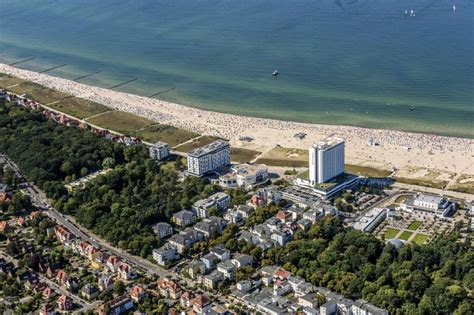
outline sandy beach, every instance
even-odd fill
[[[242,116],[213,112],[140,96],[87,85],[48,75],[15,68],[4,64],[0,64],[0,72],[21,78],[119,110],[136,114],[160,123],[168,124],[203,134],[228,138],[233,146],[265,151],[277,145],[285,147],[306,149],[313,143],[331,135],[343,137],[346,141],[346,163],[389,169],[393,167],[400,169],[411,167],[422,167],[464,174],[474,174],[473,139],[458,138],[389,130],[371,129],[348,126],[340,126],[302,123]],[[249,136],[255,139],[249,143],[238,140],[240,136]],[[302,140],[295,138],[294,133],[303,132],[308,135]],[[380,145],[374,146],[367,145],[371,138]]]

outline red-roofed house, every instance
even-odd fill
[[[210,300],[208,298],[201,294],[200,294],[196,296],[193,301],[193,311],[197,314],[204,314],[210,311],[212,305]]]
[[[0,221],[0,232],[5,232],[9,230],[9,225],[7,221]]]
[[[63,270],[59,270],[56,275],[56,279],[60,284],[65,285],[68,279],[67,273]]]
[[[86,248],[85,246],[84,254],[88,259],[92,261],[94,258],[94,254],[99,252],[99,249],[94,246],[90,244],[87,244]]]
[[[67,311],[72,309],[73,307],[73,302],[71,298],[65,295],[61,295],[57,300],[57,308],[62,311]]]
[[[7,203],[11,201],[11,197],[6,193],[4,192],[0,192],[0,202],[5,203]]]
[[[55,315],[56,313],[51,305],[47,304],[45,304],[40,308],[39,313],[39,315]]]
[[[167,298],[178,299],[182,291],[179,285],[176,281],[166,278],[160,278],[157,282],[157,287],[161,295]]]
[[[122,262],[122,263],[119,264],[118,269],[118,274],[119,278],[126,280],[130,280],[135,278],[136,277],[136,273],[134,269],[133,269],[131,265]]]
[[[42,295],[44,299],[48,299],[52,297],[53,295],[54,297],[54,293],[55,293],[53,289],[49,287],[47,287],[42,291]]]
[[[110,256],[107,261],[106,263],[106,267],[112,272],[114,273],[117,272],[118,268],[119,265],[121,261],[120,260],[117,256]]]
[[[282,268],[279,268],[275,271],[274,276],[275,278],[282,279],[287,279],[291,276],[291,272],[287,271],[286,270]]]
[[[133,301],[134,301],[137,303],[147,296],[146,291],[139,285],[134,285],[131,290],[130,295]]]
[[[74,237],[68,230],[63,227],[59,225],[55,227],[55,232],[56,236],[61,243],[70,243],[70,242]]]
[[[292,222],[292,214],[290,212],[283,210],[279,210],[276,216],[280,221],[284,223],[291,222]]]
[[[255,195],[254,194],[251,198],[251,203],[256,206],[259,206],[263,204],[263,202],[259,196]]]
[[[195,297],[195,296],[192,292],[188,291],[187,291],[182,294],[181,295],[180,299],[180,303],[183,307],[188,308],[192,306],[193,301]]]
[[[26,226],[26,222],[25,218],[20,216],[17,221],[18,226],[23,227],[25,224]]]

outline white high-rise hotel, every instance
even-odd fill
[[[314,185],[318,183],[324,183],[337,176],[344,173],[344,158],[345,152],[343,139],[336,137],[332,137],[313,145],[313,146],[309,148],[309,177],[311,185]]]
[[[188,168],[188,173],[192,175],[198,176],[202,176],[206,173],[213,171],[220,167],[230,164],[231,152],[229,143],[225,141],[217,140],[207,145],[188,152],[187,156]]]

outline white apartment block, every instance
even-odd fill
[[[195,215],[201,218],[205,218],[209,217],[208,210],[214,207],[218,210],[221,211],[228,209],[230,202],[230,196],[223,192],[219,192],[212,195],[206,199],[202,199],[195,202],[192,206],[192,210]]]
[[[345,145],[343,138],[332,137],[313,145],[313,146],[309,148],[309,178],[312,185],[319,183],[324,183],[337,176],[344,173],[344,167]]]
[[[158,249],[154,249],[152,253],[154,259],[160,266],[164,266],[173,261],[179,259],[179,254],[177,253],[175,248],[163,246],[162,248]]]
[[[155,144],[151,145],[149,149],[149,153],[151,158],[158,161],[163,160],[169,157],[169,146],[167,143],[161,142],[156,142]]]
[[[225,141],[221,140],[217,140],[207,145],[190,151],[187,155],[188,171],[189,174],[197,176],[202,176],[207,173],[215,170],[220,167],[230,164],[231,158],[231,152],[229,143]]]

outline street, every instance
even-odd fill
[[[147,274],[156,275],[160,277],[164,277],[172,275],[171,272],[160,267],[145,259],[129,254],[122,250],[112,246],[104,240],[92,235],[92,232],[86,230],[85,228],[75,224],[65,216],[51,206],[45,194],[37,187],[30,183],[24,190],[30,197],[34,205],[42,210],[59,224],[66,228],[78,238],[88,242],[95,246],[103,249],[129,263],[133,266],[143,269]],[[20,171],[16,164],[5,156],[2,156],[7,164],[13,169],[18,177],[26,183],[27,180]]]

